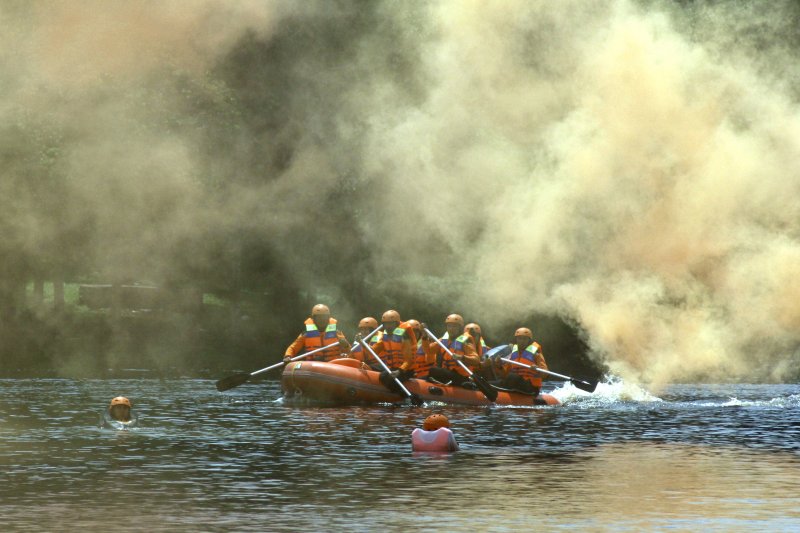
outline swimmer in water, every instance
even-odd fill
[[[132,405],[129,399],[123,396],[119,396],[112,399],[108,410],[110,418],[116,421],[124,423],[129,423],[132,421],[131,416],[131,409]]]
[[[459,446],[452,432],[449,428],[450,424],[448,418],[442,414],[434,414],[427,417],[424,421],[422,429],[414,429],[412,433],[412,451],[440,452],[451,452],[459,450]]]

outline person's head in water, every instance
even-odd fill
[[[129,399],[122,396],[112,398],[109,408],[109,416],[114,420],[122,422],[127,422],[131,421],[131,409],[132,405]]]

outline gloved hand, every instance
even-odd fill
[[[284,357],[283,362],[284,366],[285,366],[290,362],[291,362],[292,357],[287,355],[287,356]]]
[[[383,370],[380,375],[381,380],[383,381],[385,380],[392,381],[400,376],[400,370],[397,370],[388,372],[385,370]]]
[[[363,340],[363,336],[361,333],[357,333],[354,338],[354,344],[357,343],[361,343]]]

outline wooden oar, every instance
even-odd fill
[[[598,383],[597,381],[586,381],[552,372],[533,365],[529,365],[516,361],[501,357],[502,361],[519,366],[532,369],[538,372],[570,381],[573,385],[582,390],[592,393],[596,390]]]
[[[282,361],[271,366],[249,373],[239,373],[221,379],[216,382],[216,387],[218,391],[222,392],[243,384],[255,376],[285,365]],[[291,361],[296,361],[340,344],[339,339],[333,343],[313,350],[297,356],[291,359]]]
[[[397,377],[392,376],[394,380],[406,396],[411,401],[413,405],[420,406],[424,403],[419,396],[410,392]],[[391,371],[387,365],[382,360],[368,343],[364,343],[362,344],[379,363],[384,370],[391,376]]]
[[[432,333],[429,329],[425,328],[424,330],[431,339],[438,343],[440,347],[444,349],[448,355],[466,371],[469,377],[478,388],[491,402],[495,402],[499,392],[491,386],[485,379],[480,376],[475,375],[463,362],[456,358],[452,352],[441,342],[439,338]]]

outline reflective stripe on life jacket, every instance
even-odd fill
[[[529,345],[523,350],[522,354],[519,353],[518,345],[514,345],[511,353],[507,358],[511,360],[520,362],[530,366],[535,365],[535,357],[534,348],[540,349],[539,344],[534,342]],[[533,370],[516,365],[510,365],[509,373],[514,373],[519,375],[531,383],[535,387],[542,388],[542,380],[541,375]]]
[[[449,428],[443,427],[433,431],[428,431],[418,428],[414,429],[412,433],[412,451],[442,452],[457,451],[458,445],[452,432]]]
[[[485,352],[489,350],[490,348],[485,342],[483,338],[481,337],[480,343],[476,346],[476,352],[478,356],[482,356]]]
[[[312,318],[308,318],[305,322],[306,330],[304,336],[304,353],[333,343],[338,340],[337,331],[337,321],[333,318],[329,318],[329,323],[323,334],[317,328]],[[324,350],[313,355],[306,359],[327,362],[340,356],[341,350],[338,345],[328,350]]]

